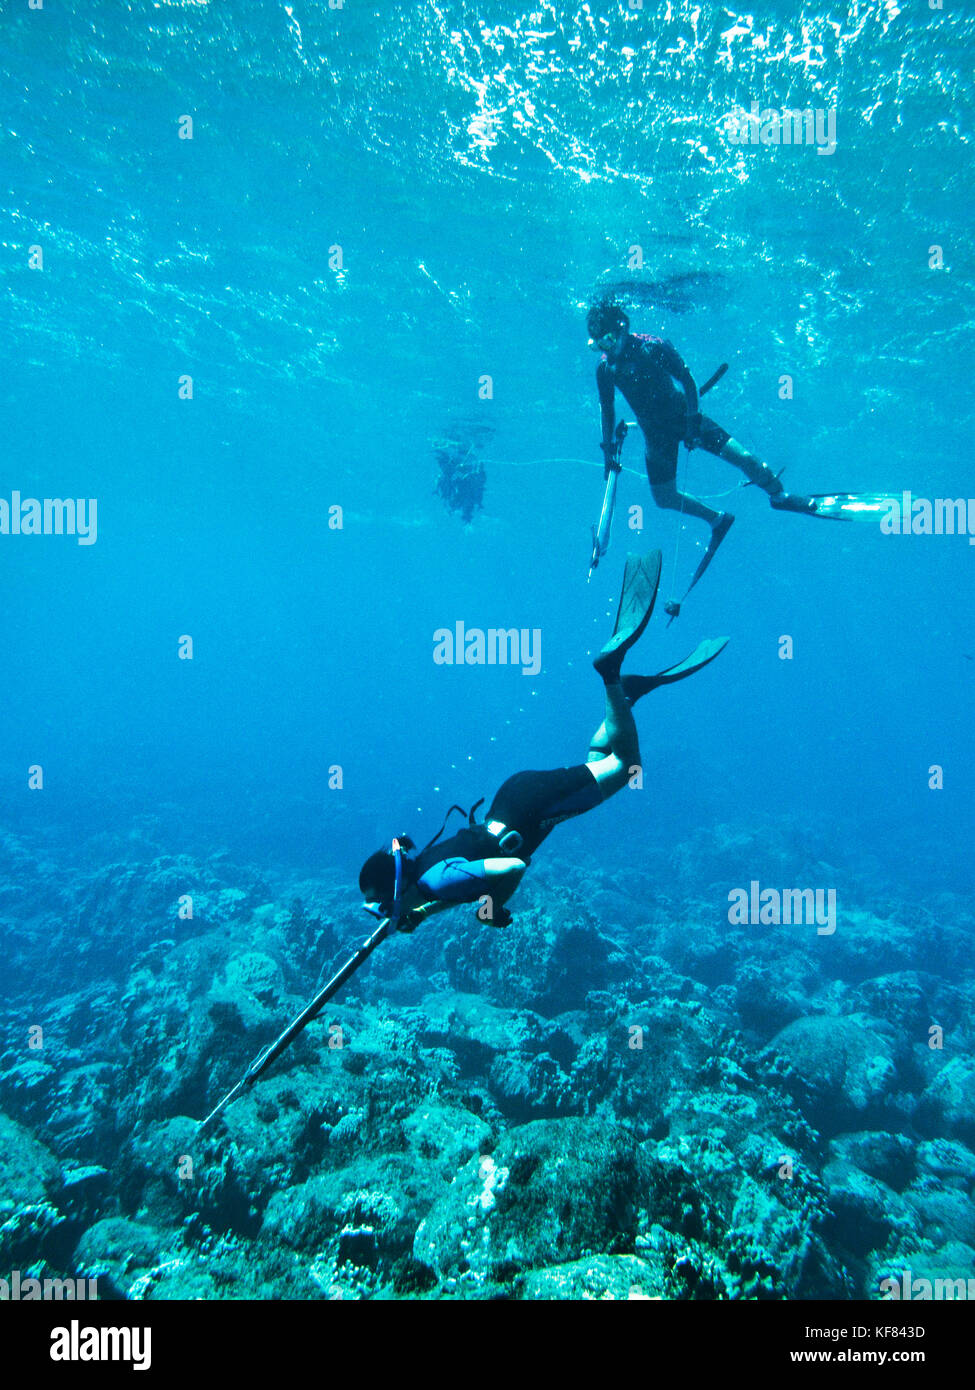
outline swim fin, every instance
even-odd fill
[[[714,525],[708,546],[692,578],[685,596],[692,590],[703,575],[735,519],[734,514],[724,511]]]
[[[716,658],[723,651],[729,640],[727,637],[718,639],[706,639],[684,660],[652,676],[622,676],[622,686],[624,694],[631,705],[647,693],[661,686],[673,683],[686,678],[704,667]]]
[[[713,527],[708,546],[698,565],[681,601],[671,601],[666,604],[665,609],[669,616],[668,626],[679,615],[681,605],[706,571],[718,548],[734,522],[735,518],[731,512],[725,512],[720,515]]]
[[[592,663],[605,681],[618,681],[623,659],[627,651],[641,636],[651,617],[659,585],[662,557],[660,550],[655,550],[644,556],[632,554],[627,556],[621,595],[612,637]]]
[[[812,505],[812,514],[832,519],[864,519],[875,522],[880,514],[888,510],[892,503],[900,506],[901,494],[875,493],[836,493],[812,495],[808,500]]]

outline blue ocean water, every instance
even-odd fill
[[[476,4],[179,3],[21,3],[0,17],[2,80],[3,463],[0,496],[97,498],[97,540],[0,534],[4,597],[0,821],[27,844],[103,864],[107,834],[199,857],[225,847],[238,860],[347,888],[350,940],[360,931],[357,873],[364,856],[404,829],[422,844],[452,801],[468,806],[517,770],[583,762],[603,696],[590,662],[609,631],[626,550],[663,550],[662,600],[680,597],[701,554],[707,528],[652,505],[637,430],[628,438],[612,549],[587,584],[590,534],[603,495],[594,356],[586,346],[585,309],[606,286],[627,282],[633,330],[672,339],[699,381],[730,363],[705,408],[800,493],[910,490],[917,499],[969,497],[971,488],[973,20],[960,6],[765,3],[745,13],[688,3]],[[714,667],[638,707],[646,784],[555,833],[547,852],[657,891],[651,863],[739,828],[794,839],[796,882],[818,861],[877,897],[922,907],[971,889],[975,550],[965,535],[882,535],[879,526],[779,514],[754,486],[721,498],[738,519],[715,561],[670,628],[659,608],[632,669],[663,669],[710,635],[732,639]],[[732,145],[721,120],[751,106],[835,111],[836,150]],[[456,625],[539,630],[541,670],[434,663],[434,633]],[[476,431],[487,480],[484,506],[468,525],[436,495],[435,441]],[[697,496],[725,495],[742,476],[704,451],[681,452],[678,481]]]

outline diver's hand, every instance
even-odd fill
[[[397,921],[395,930],[406,933],[411,933],[423,922],[425,915],[422,908],[416,908],[402,915]]]
[[[617,456],[617,452],[615,443],[601,443],[600,447],[604,457],[604,479],[608,479],[611,472],[621,472],[621,465]]]
[[[479,923],[486,923],[495,927],[507,927],[512,921],[512,913],[503,904],[491,908],[490,916],[482,916],[483,908],[479,908],[476,914]]]
[[[693,450],[699,443],[702,424],[702,416],[700,411],[688,414],[685,432],[684,443],[688,450]]]

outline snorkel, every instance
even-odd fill
[[[403,862],[403,850],[398,839],[394,838],[392,842],[392,851],[394,856],[395,870],[395,882],[393,903],[389,914],[395,922],[401,915],[402,868]]]
[[[392,854],[394,862],[394,882],[392,903],[386,904],[378,900],[364,903],[362,908],[377,919],[388,917],[396,922],[402,915],[402,898],[404,886],[404,858],[409,849],[413,848],[412,842],[406,836],[392,839],[391,850],[387,852]],[[381,854],[375,857],[381,858]]]

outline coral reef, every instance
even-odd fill
[[[216,855],[202,862],[117,842],[94,873],[8,835],[0,841],[0,894],[10,952],[0,1000],[0,1270],[97,1280],[101,1298],[744,1299],[877,1298],[884,1277],[967,1278],[975,1258],[975,1067],[970,1060],[973,977],[961,963],[972,923],[963,903],[946,903],[938,917],[900,902],[862,907],[853,881],[843,882],[836,933],[820,936],[809,926],[734,926],[727,918],[727,890],[746,861],[773,882],[815,877],[816,849],[800,862],[794,837],[723,828],[655,866],[656,895],[647,900],[643,877],[549,857],[519,893],[513,925],[500,932],[463,911],[387,942],[319,1020],[202,1136],[196,1124],[357,943],[346,894],[328,884],[257,874]],[[17,885],[27,876],[38,885],[29,907]]]

